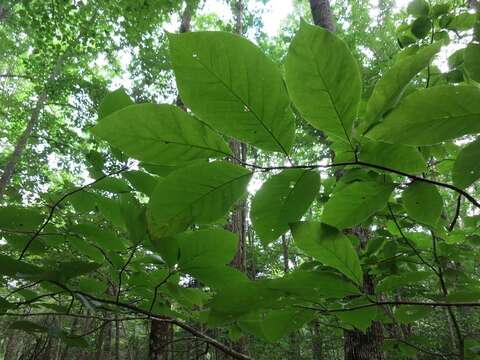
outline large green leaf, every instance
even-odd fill
[[[383,209],[385,206],[394,187],[390,184],[382,183],[374,181],[366,181],[364,182],[355,182],[347,185],[334,192],[331,197],[325,205],[322,217],[322,222],[341,229],[348,228],[358,224],[367,219],[376,212]]]
[[[376,84],[367,104],[364,123],[362,129],[367,129],[376,123],[380,121],[381,117],[388,111],[393,108],[401,97],[406,87],[415,76],[430,63],[433,57],[437,54],[441,47],[441,43],[435,43],[418,50],[415,54],[409,55],[399,56],[399,60],[389,69],[385,73]],[[405,52],[410,51],[408,48]]]
[[[107,94],[102,100],[99,107],[99,111],[98,116],[99,120],[117,111],[130,105],[135,104],[129,96],[128,96],[123,88],[120,88],[116,90]]]
[[[361,94],[361,80],[358,65],[344,42],[327,30],[302,22],[301,27],[291,43],[286,62],[286,82],[292,100],[304,118],[316,128],[322,130],[328,134],[349,143],[353,122],[357,115],[358,106]]]
[[[391,169],[413,174],[422,172],[426,170],[426,163],[424,158],[420,152],[416,148],[409,146],[398,144],[391,144],[369,140],[368,138],[363,138],[362,142],[361,150],[359,154],[359,160],[368,163],[385,167]]]
[[[443,200],[435,185],[419,181],[413,181],[402,194],[403,202],[408,215],[413,219],[421,223],[428,225],[435,226],[439,220],[443,207]]]
[[[162,237],[175,234],[184,230],[192,223],[210,223],[219,219],[227,213],[229,209],[244,193],[252,173],[240,166],[222,161],[217,162],[197,164],[183,168],[172,173],[161,181],[159,183],[152,194],[147,211],[150,229],[155,236]]]
[[[416,91],[407,97],[394,109],[386,116],[384,121],[375,127],[368,133],[369,137],[386,142],[418,146],[435,144],[469,134],[479,133],[480,129],[480,89],[475,86],[466,85],[462,86],[439,86]]]
[[[371,304],[371,302],[364,298],[359,298],[351,301],[344,307],[347,309],[352,309],[354,310],[342,311],[336,312],[335,315],[344,323],[359,329],[365,332],[371,323],[377,316],[377,307],[373,306],[363,307],[363,306]]]
[[[242,37],[224,32],[195,32],[197,33],[169,34],[171,58],[180,95],[185,104],[204,121],[221,132],[266,150],[288,153],[293,143],[294,131],[294,123],[290,108],[288,95],[279,71],[274,63],[265,56],[258,47]]]
[[[480,83],[480,44],[476,43],[470,43],[465,50],[464,57],[464,62],[465,70],[470,78]]]
[[[453,183],[457,186],[461,188],[467,188],[480,178],[480,140],[476,140],[463,148],[458,155],[457,159],[455,161],[452,172]]]
[[[308,255],[312,256],[327,266],[333,267],[358,284],[362,284],[363,275],[358,256],[350,240],[340,231],[328,225],[317,222],[298,222],[291,225],[291,229],[296,245]]]
[[[12,258],[5,255],[0,255],[0,275],[5,275],[15,277],[31,276],[31,275],[40,273],[42,271],[38,267]]]
[[[299,220],[314,200],[319,190],[320,182],[320,175],[315,171],[299,169],[288,169],[277,175],[271,177],[255,195],[252,201],[251,217],[254,228],[260,238],[265,245],[275,240],[288,230],[289,223],[294,222]]]
[[[211,229],[209,230],[203,230],[187,232],[175,236],[178,247],[178,266],[184,271],[188,272],[189,269],[200,268],[212,266],[222,266],[228,264],[234,257],[237,249],[238,235],[222,229]]]
[[[224,140],[216,133],[199,121],[177,107],[170,105],[140,104],[126,107],[101,120],[92,130],[93,134],[107,141],[114,147],[139,160],[155,164],[172,165],[203,158],[220,158],[229,155],[230,151]]]
[[[290,273],[281,278],[269,280],[267,287],[271,289],[283,291],[287,295],[292,296],[299,300],[310,301],[316,302],[321,298],[342,298],[359,294],[359,290],[350,282],[332,272],[320,271],[308,271],[298,270]]]
[[[263,317],[259,319],[259,328],[263,336],[267,341],[272,342],[277,341],[297,329],[301,328],[306,323],[315,317],[315,313],[313,310],[297,309],[280,309],[278,310],[272,310],[267,312]]]
[[[431,277],[435,273],[424,271],[415,271],[413,272],[408,272],[402,273],[398,275],[392,275],[388,276],[380,281],[376,287],[375,290],[380,293],[381,292],[390,291],[398,289],[402,287],[418,283],[423,281]]]

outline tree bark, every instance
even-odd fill
[[[152,318],[151,323],[149,342],[149,348],[150,360],[170,360],[170,344],[173,338],[173,329],[171,323],[159,321]]]
[[[16,332],[11,332],[8,336],[5,347],[4,358],[4,360],[12,360],[16,359],[16,353],[17,343],[16,338],[17,340],[17,336]]]
[[[310,0],[310,6],[314,23],[316,25],[324,28],[334,33],[336,28],[329,0]]]
[[[313,320],[311,324],[312,336],[312,359],[315,360],[322,360],[324,359],[323,354],[323,343],[320,330],[320,325],[318,321],[319,320]]]

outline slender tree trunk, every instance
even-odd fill
[[[26,147],[27,143],[35,129],[39,121],[41,112],[42,111],[46,100],[48,96],[47,92],[47,88],[59,75],[63,67],[67,53],[66,52],[59,56],[52,72],[47,80],[45,88],[39,95],[26,127],[18,139],[13,151],[7,161],[0,180],[0,202],[2,201],[4,193],[10,182],[14,174],[17,163],[21,160],[22,155]]]
[[[170,359],[171,342],[173,341],[174,333],[172,324],[152,319],[150,323],[149,348],[149,358],[152,360],[166,360]],[[181,33],[189,32],[191,28],[191,22],[193,11],[191,4],[187,3],[181,17],[181,23],[179,31]],[[188,111],[180,96],[177,96],[176,105],[185,111]]]
[[[4,360],[14,360],[18,357],[16,357],[17,349],[17,336],[16,332],[11,332],[8,336],[6,342],[4,356]]]
[[[239,240],[235,256],[231,263],[231,266],[244,273],[246,272],[246,200],[241,200],[236,206],[231,215],[229,227],[229,230],[239,235]],[[233,162],[240,162],[236,160],[237,158],[241,162],[246,162],[247,154],[247,145],[233,138],[229,143],[234,158]],[[244,5],[242,0],[235,0],[235,32],[241,36],[243,33],[243,21],[242,21]],[[244,336],[233,344],[233,348],[237,351],[243,353],[247,353],[247,338]]]
[[[152,320],[151,324],[149,342],[149,346],[150,360],[170,360],[170,344],[172,340],[173,335],[172,328],[171,324],[167,322],[163,322],[156,320]]]
[[[118,315],[116,313],[115,318],[115,360],[120,360],[120,323],[118,319]]]
[[[329,0],[310,0],[310,4],[313,20],[315,25],[320,26],[334,33],[336,28]]]
[[[322,360],[324,359],[323,354],[323,345],[322,336],[320,330],[320,325],[317,319],[311,322],[312,338],[312,359],[315,360]]]
[[[385,360],[382,349],[383,343],[383,325],[375,320],[365,333],[358,330],[345,331],[344,336],[344,360]],[[329,0],[310,0],[310,5],[313,19],[315,24],[333,32],[335,31],[335,25]],[[355,228],[350,231],[359,237],[361,245],[365,247],[368,237],[368,230],[361,228]],[[374,294],[374,283],[372,278],[367,272],[364,276],[363,290],[367,293]],[[342,176],[339,172],[338,176]]]

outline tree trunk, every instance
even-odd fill
[[[345,331],[344,336],[344,360],[385,360],[382,349],[383,343],[383,325],[379,322],[373,322],[365,333],[358,330]],[[310,5],[313,19],[315,24],[324,28],[331,32],[335,32],[335,25],[329,0],[310,0]],[[368,229],[358,228],[349,230],[360,238],[361,246],[365,246],[368,238]],[[373,280],[367,272],[364,277],[364,293],[374,294],[374,285]]]
[[[231,215],[229,226],[228,225],[229,230],[239,235],[239,240],[235,256],[231,263],[231,266],[244,273],[246,272],[246,200],[241,200],[235,207]],[[247,154],[247,148],[246,144],[242,143],[235,139],[231,139],[229,143],[234,158],[232,162],[246,162]],[[235,0],[235,32],[241,36],[243,32],[243,23],[242,21],[244,5],[242,0]],[[245,336],[233,343],[233,348],[240,353],[247,353],[247,339]]]
[[[170,360],[170,345],[173,339],[173,329],[171,323],[159,321],[152,318],[151,323],[149,342],[149,348],[150,360]]]
[[[15,332],[11,332],[8,336],[7,340],[6,340],[4,356],[3,360],[14,360],[17,358],[16,353],[17,344],[16,339],[17,339],[17,335]]]
[[[323,343],[321,334],[320,329],[320,325],[317,319],[311,322],[312,336],[312,359],[315,360],[323,360]]]
[[[320,26],[334,33],[336,28],[329,0],[310,0],[310,4],[313,20],[315,25]]]
[[[118,319],[118,315],[116,313],[115,318],[115,360],[120,360],[120,323]]]
[[[19,138],[12,153],[9,157],[7,161],[0,180],[0,202],[1,202],[5,191],[9,184],[14,174],[17,163],[21,160],[21,157],[32,134],[39,121],[41,112],[47,98],[47,86],[53,82],[61,72],[66,56],[67,52],[66,52],[59,56],[54,68],[47,81],[44,89],[38,97],[37,101],[26,127]]]
[[[149,348],[149,358],[152,360],[168,360],[170,357],[170,344],[173,340],[174,333],[172,324],[152,319],[150,323]],[[189,32],[191,28],[191,21],[194,10],[192,8],[190,3],[187,3],[181,17],[181,23],[179,31],[181,33]],[[176,100],[176,105],[183,110],[188,111],[179,94]]]

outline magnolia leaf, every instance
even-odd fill
[[[254,196],[252,203],[251,216],[253,227],[265,246],[275,240],[287,231],[290,223],[300,220],[317,195],[320,187],[320,175],[315,171],[299,169],[288,169],[277,175],[271,177]]]
[[[420,173],[426,170],[426,162],[419,150],[413,147],[399,144],[391,144],[369,140],[368,138],[363,138],[362,141],[363,141],[359,155],[359,160],[371,164],[381,166],[411,174]]]
[[[417,146],[430,145],[457,138],[467,134],[475,134],[480,132],[480,89],[471,85],[464,85],[460,86],[438,86],[416,91],[407,97],[385,117],[384,121],[372,129],[367,135],[371,138],[385,142]]]
[[[362,182],[355,182],[347,185],[334,192],[331,197],[325,205],[322,217],[322,222],[341,229],[349,228],[366,220],[376,212],[381,210],[385,207],[390,195],[393,190],[393,185],[374,181],[366,181]]]
[[[456,160],[455,160],[452,172],[453,183],[460,188],[467,188],[480,178],[480,140],[476,140],[463,148],[458,155]]]
[[[465,50],[464,57],[464,62],[465,70],[470,78],[476,82],[480,82],[480,44],[476,43],[470,43]]]
[[[169,34],[171,59],[181,99],[195,114],[218,131],[268,151],[288,153],[293,143],[294,133],[294,123],[290,108],[288,95],[279,70],[275,64],[261,52],[259,48],[245,38],[226,32],[194,32],[196,33]]]
[[[126,93],[124,88],[120,88],[116,90],[107,94],[102,100],[99,107],[99,112],[98,116],[99,120],[100,120],[113,113],[121,109],[134,104],[132,100]]]
[[[175,234],[184,230],[193,223],[207,224],[219,219],[226,214],[232,205],[244,194],[252,173],[241,166],[222,161],[211,163],[201,163],[183,168],[172,173],[160,181],[152,194],[148,205],[147,216],[149,223],[150,232],[159,238]]]
[[[435,227],[442,213],[443,205],[443,200],[435,185],[419,181],[413,181],[402,194],[403,202],[408,215],[413,219],[421,223]]]
[[[361,128],[366,130],[376,123],[378,123],[383,115],[397,104],[407,86],[415,76],[431,62],[433,57],[437,54],[441,47],[441,43],[434,43],[419,50],[411,55],[398,56],[397,62],[389,69],[385,73],[376,84],[371,96],[368,101],[364,117],[365,121]],[[405,49],[403,54],[408,54],[409,49]]]
[[[199,121],[173,105],[137,104],[120,110],[103,119],[91,130],[93,134],[107,141],[113,146],[121,150],[130,156],[139,160],[154,164],[173,165],[204,158],[221,158],[232,154],[224,140],[216,133]]]
[[[220,229],[211,229],[209,230],[202,230],[183,233],[175,236],[175,240],[178,245],[178,265],[182,270],[186,272],[190,269],[200,268],[212,266],[220,266],[227,265],[234,257],[237,249],[238,235],[228,231]]]
[[[312,256],[324,264],[336,269],[352,280],[357,284],[362,284],[363,275],[358,256],[349,239],[340,231],[328,225],[317,222],[299,222],[291,224],[291,229],[296,245],[309,256]]]
[[[325,29],[302,22],[300,29],[292,41],[285,65],[287,86],[292,100],[304,118],[314,127],[325,132],[336,139],[349,143],[351,135],[353,122],[356,117],[361,94],[361,80],[359,68],[347,45],[335,35]]]

